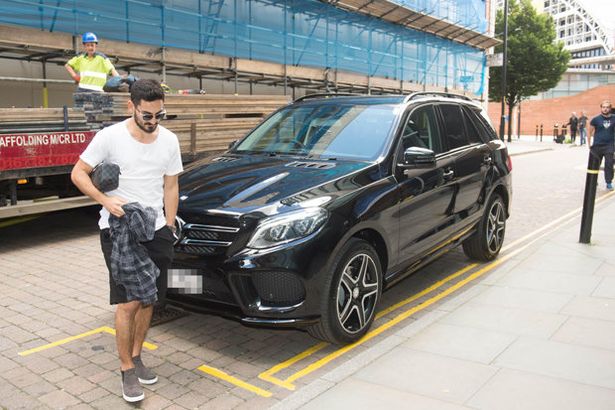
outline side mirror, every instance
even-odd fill
[[[238,140],[233,140],[235,141],[230,142],[228,146],[229,151],[230,150],[237,144]]]
[[[404,168],[431,168],[435,167],[436,163],[436,157],[435,152],[431,150],[426,148],[416,147],[410,147],[404,151],[403,159],[403,163],[398,165]]]

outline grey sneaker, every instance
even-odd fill
[[[134,365],[135,363],[135,368],[138,379],[140,383],[148,385],[156,383],[158,380],[157,375],[150,369],[144,365],[140,357],[141,356],[137,356],[132,358]]]
[[[122,371],[122,390],[123,398],[128,402],[135,402],[140,401],[144,399],[144,393],[142,388],[140,384],[136,373],[135,368]]]

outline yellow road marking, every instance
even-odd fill
[[[294,381],[309,374],[333,360],[387,330],[417,312],[422,310],[445,297],[481,276],[527,248],[532,244],[547,235],[545,231],[578,213],[582,207],[570,212],[542,227],[502,248],[502,250],[509,249],[533,237],[531,241],[526,243],[521,247],[489,264],[444,291],[420,304],[397,316],[390,321],[369,332],[360,340],[335,351],[284,380],[277,379],[272,375],[321,349],[322,343],[313,347],[259,375],[263,379],[291,390],[295,389]],[[435,290],[451,280],[460,276],[477,266],[477,264],[471,264],[461,269],[422,291],[378,313],[375,318],[379,318]],[[596,203],[602,202],[615,194],[611,192],[598,199]]]
[[[245,389],[263,397],[271,397],[272,393],[266,390],[260,388],[248,383],[238,379],[220,370],[206,365],[201,365],[203,366],[198,367],[198,370],[228,382],[232,384]]]
[[[71,342],[72,341],[85,337],[95,334],[100,333],[104,331],[103,327],[102,327],[74,336],[68,337],[42,346],[17,353],[21,356],[25,356],[45,350],[54,347]]]
[[[273,367],[266,371],[259,374],[259,378],[289,390],[294,390],[295,386],[287,380],[283,380],[275,377],[273,375],[284,369],[289,367],[299,361],[310,356],[330,344],[324,342],[315,345],[301,353]],[[377,313],[376,318],[377,319],[412,302],[429,293],[450,281],[464,274],[479,265],[475,263],[467,266],[461,269],[449,276],[435,283],[428,288]]]
[[[472,269],[478,265],[477,263],[473,263],[463,268],[443,279],[433,284],[433,285],[414,295],[391,306],[388,308],[378,312],[375,318],[378,319],[387,314],[401,307],[406,305],[419,298],[429,293],[445,284],[450,281],[462,275]]]
[[[45,350],[55,347],[89,336],[100,333],[107,333],[115,335],[115,329],[111,328],[107,326],[103,326],[77,335],[69,337],[44,345],[18,353],[21,356],[25,356]],[[143,346],[149,350],[153,350],[158,349],[156,345],[144,341]]]
[[[320,343],[288,360],[260,374],[259,378],[293,391],[295,386],[292,382],[310,373],[360,344],[372,338],[412,314],[421,310],[480,276],[518,253],[545,235],[536,236],[554,226],[578,213],[583,208],[578,208],[523,237],[516,240],[501,249],[503,251],[509,249],[534,237],[535,239],[508,255],[504,255],[494,262],[450,288],[454,290],[444,292],[436,296],[436,300],[431,299],[400,315],[376,329],[368,333],[364,338],[333,353],[284,380],[278,379],[272,375],[307,357],[326,346],[326,343]],[[449,281],[462,275],[478,265],[472,264],[461,269],[422,291],[378,313],[375,318],[379,318],[437,289]],[[601,202],[614,195],[614,191],[599,198],[596,203]],[[379,333],[372,335],[375,331]]]
[[[322,342],[277,365],[266,371],[259,374],[259,378],[289,390],[295,390],[295,385],[289,382],[289,379],[284,380],[274,377],[273,375],[284,369],[309,356],[329,345],[327,342]],[[450,281],[466,273],[478,265],[474,263],[463,268],[443,279],[435,283],[428,288],[377,313],[376,318],[377,319],[412,302],[429,293]]]
[[[110,327],[104,326],[100,329],[105,332],[115,336],[116,334],[116,330]],[[147,348],[149,350],[155,350],[157,349],[157,345],[149,343],[144,341],[143,343],[143,347]]]
[[[351,350],[389,329],[414,314],[428,307],[459,289],[478,278],[484,274],[517,254],[548,233],[545,233],[529,242],[520,248],[492,262],[440,293],[416,306],[398,315],[394,318],[367,333],[365,336],[355,343],[345,346],[337,350],[309,365],[303,369],[288,377],[284,382],[290,384],[299,379],[311,373]]]
[[[266,371],[261,373],[258,377],[273,384],[283,387],[289,390],[295,390],[295,386],[292,384],[280,379],[273,376],[272,375],[284,369],[289,367],[295,363],[311,355],[329,345],[330,344],[326,342],[322,342],[315,345],[301,353],[277,365]]]

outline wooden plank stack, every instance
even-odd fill
[[[205,94],[189,95],[167,94],[165,98],[165,107],[168,117],[161,124],[178,135],[183,155],[186,160],[202,155],[226,150],[231,142],[242,137],[273,111],[287,104],[289,100],[288,96],[270,95],[221,95]],[[74,94],[75,106],[83,108],[90,122],[97,122],[105,126],[122,120],[128,117],[127,103],[129,98],[127,93],[77,93]]]
[[[37,133],[54,132],[65,131],[64,116],[63,108],[0,108],[0,134]],[[81,131],[99,128],[99,124],[89,124],[86,120],[83,110],[71,108],[67,109],[68,131]]]

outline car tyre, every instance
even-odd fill
[[[502,197],[498,194],[493,194],[488,202],[483,215],[474,234],[463,242],[463,250],[468,257],[481,261],[490,261],[497,257],[503,244],[506,226],[506,209]]]
[[[373,246],[364,240],[353,238],[344,245],[331,264],[330,274],[326,281],[326,292],[323,296],[322,307],[322,314],[320,322],[308,328],[309,334],[316,338],[335,344],[347,344],[359,340],[369,329],[374,319],[377,307],[382,291],[382,270],[378,255]]]

